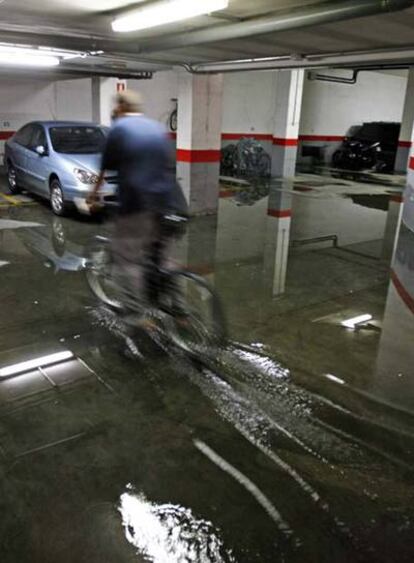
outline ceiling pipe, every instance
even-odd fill
[[[147,42],[143,42],[140,52],[160,51],[164,49],[172,49],[208,43],[242,38],[326,24],[366,16],[392,12],[402,10],[414,5],[414,0],[334,0],[312,5],[249,20],[238,23],[210,27],[196,31],[178,34],[164,40],[157,36]]]
[[[191,65],[185,64],[181,65],[189,72],[195,74],[203,74],[281,70],[335,68],[362,68],[380,64],[397,67],[403,67],[414,66],[414,45],[393,50],[382,50],[339,52],[323,54],[312,54],[300,56],[284,56],[234,61],[226,61]]]
[[[321,81],[349,85],[353,85],[357,83],[359,73],[362,72],[358,69],[352,70],[352,77],[347,77],[339,76],[324,74],[309,72],[307,78],[311,81]]]

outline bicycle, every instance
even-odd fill
[[[175,107],[169,116],[168,124],[171,132],[177,132],[178,126],[178,99],[176,98],[172,98],[171,100],[175,105]]]
[[[145,298],[139,298],[116,282],[117,272],[116,258],[109,238],[97,236],[89,249],[86,267],[86,275],[89,286],[95,296],[106,306],[127,316],[132,313],[139,316],[141,326],[145,326],[148,320],[149,326],[166,337],[171,342],[185,352],[196,355],[209,349],[224,345],[227,335],[225,318],[220,300],[217,294],[204,278],[186,269],[168,269],[160,267],[154,259],[143,266],[148,284]]]

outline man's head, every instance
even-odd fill
[[[119,117],[126,114],[135,113],[141,113],[143,108],[142,96],[137,92],[130,90],[126,90],[118,93],[117,94],[115,99],[116,105],[114,112],[113,111],[114,116]]]

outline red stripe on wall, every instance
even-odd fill
[[[221,150],[195,150],[177,149],[176,156],[177,154],[177,161],[182,162],[197,163],[220,162],[221,158]]]
[[[345,136],[325,135],[300,135],[299,138],[300,141],[304,141],[331,142],[342,142],[345,138]]]
[[[342,142],[345,138],[345,136],[328,135],[300,135],[298,140],[296,139],[287,139],[274,137],[270,134],[258,133],[222,133],[222,140],[239,140],[242,138],[253,138],[257,140],[272,141],[277,145],[288,146],[296,146],[298,141],[310,141],[333,142]]]
[[[409,168],[412,170],[414,170],[414,157],[410,157],[409,162]]]
[[[412,144],[412,142],[410,141],[405,141],[401,140],[397,142],[399,147],[407,148],[411,148]]]
[[[402,203],[403,201],[403,196],[401,195],[394,195],[390,197],[390,201],[398,203]]]
[[[15,134],[15,131],[0,131],[0,140],[7,140]]]
[[[267,141],[272,142],[273,138],[272,134],[254,133],[223,133],[222,136],[222,140],[239,140],[243,138],[254,138],[252,139]]]
[[[410,295],[401,282],[393,269],[391,272],[391,278],[394,285],[399,295],[405,304],[410,310],[414,314],[414,298]]]
[[[284,210],[268,209],[268,213],[267,211],[268,216],[279,218],[287,218],[292,216],[292,212],[289,208],[289,210]]]
[[[287,139],[283,138],[273,137],[273,145],[282,146],[291,146],[289,147],[297,146],[298,144],[298,139]]]

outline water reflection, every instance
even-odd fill
[[[45,265],[53,267],[56,273],[61,270],[66,271],[79,271],[84,269],[86,259],[85,257],[86,251],[83,246],[69,239],[65,223],[58,217],[53,217],[50,229],[27,228],[19,231],[18,236],[29,251],[33,254],[46,259]]]
[[[146,560],[155,563],[234,563],[235,561],[230,551],[226,550],[218,532],[211,522],[201,519],[196,519],[191,510],[181,506],[167,503],[159,504],[149,502],[143,494],[135,494],[129,485],[127,492],[121,495],[119,507],[126,538],[137,550],[138,554],[144,556]]]

